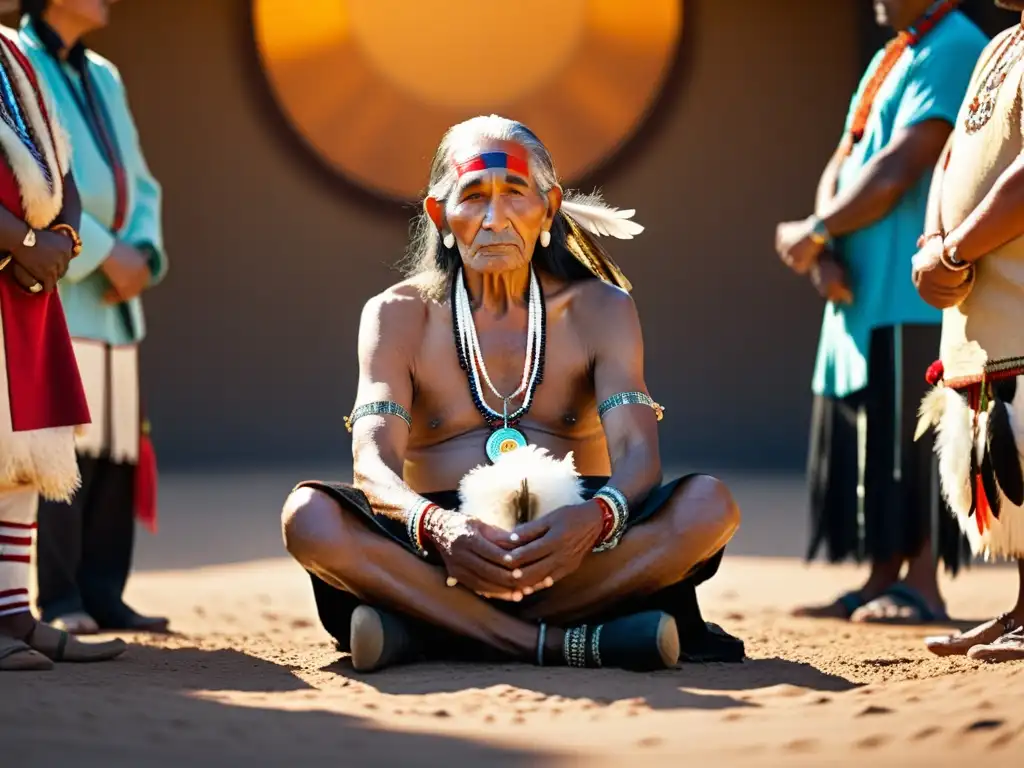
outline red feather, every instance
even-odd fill
[[[990,505],[984,487],[981,475],[979,474],[974,477],[977,503],[976,517],[979,534],[983,535],[988,524]]]
[[[135,518],[146,527],[150,532],[155,534],[158,528],[157,511],[157,466],[155,450],[149,434],[148,424],[145,424],[140,438],[138,463],[135,480]]]

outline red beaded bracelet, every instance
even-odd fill
[[[604,543],[607,538],[612,532],[615,526],[616,520],[614,511],[606,500],[598,497],[594,499],[601,508],[603,525],[602,530],[597,541],[597,545]]]
[[[418,523],[417,536],[423,549],[427,543],[434,543],[426,524],[427,518],[434,512],[440,509],[438,505],[430,503],[424,510],[421,515]]]

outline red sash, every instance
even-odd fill
[[[86,400],[61,303],[58,294],[34,295],[23,290],[13,278],[12,267],[8,266],[0,275],[0,310],[3,320],[3,340],[9,386],[8,393],[12,423],[15,432],[89,424],[90,418]],[[0,204],[20,219],[25,217],[19,186],[12,170],[0,154]],[[34,71],[28,61],[11,41],[0,34],[0,41],[22,66],[31,83],[48,128],[50,120]]]

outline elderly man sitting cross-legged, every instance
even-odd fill
[[[639,670],[667,668],[683,658],[740,660],[743,644],[701,618],[693,587],[713,575],[739,522],[740,512],[725,485],[710,477],[693,475],[662,486],[657,431],[661,408],[646,393],[640,323],[624,277],[590,233],[629,237],[641,230],[628,213],[609,209],[594,198],[564,199],[550,155],[538,138],[522,124],[490,115],[450,128],[436,153],[410,277],[367,302],[360,324],[358,404],[349,420],[354,440],[354,484],[303,482],[289,496],[282,515],[287,549],[311,575],[321,621],[360,671],[423,658],[515,658],[543,665],[608,666]],[[582,491],[574,502],[506,529],[484,522],[490,515],[460,513],[457,489],[468,472],[483,464],[537,455],[527,444],[550,451],[552,467],[571,451]]]

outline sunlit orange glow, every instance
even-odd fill
[[[447,127],[474,115],[495,112],[526,122],[551,149],[561,174],[571,181],[608,156],[634,133],[658,94],[674,58],[683,26],[682,0],[488,0],[253,0],[254,28],[263,67],[277,101],[293,127],[325,163],[354,182],[388,198],[414,199],[426,184],[430,156]]]

